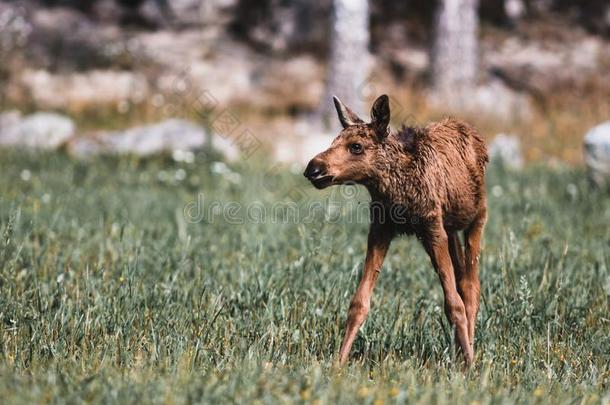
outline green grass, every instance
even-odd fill
[[[340,372],[331,367],[340,342],[347,307],[361,271],[366,242],[366,222],[345,219],[357,204],[336,191],[318,192],[307,185],[297,170],[271,170],[262,162],[250,161],[226,170],[207,155],[198,155],[193,166],[168,160],[106,159],[79,163],[62,156],[3,152],[0,157],[0,393],[4,403],[150,402],[155,403],[215,402],[298,402],[302,401],[379,403],[552,403],[589,404],[610,402],[610,196],[589,188],[583,170],[530,168],[520,174],[491,168],[488,179],[490,213],[481,261],[482,299],[477,331],[475,367],[465,373],[453,353],[451,332],[442,312],[442,290],[427,257],[414,238],[394,241],[376,289],[370,314],[355,343],[350,364]],[[301,215],[310,201],[343,201],[339,220],[325,221],[320,211],[312,221],[248,221],[243,210],[230,222],[220,215],[192,224],[183,210],[202,193],[204,204],[236,202],[245,206],[254,202],[268,211],[276,204],[298,198]],[[366,200],[363,189],[355,200]],[[357,189],[344,188],[343,195]]]

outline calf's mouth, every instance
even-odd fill
[[[328,175],[324,175],[315,178],[311,178],[309,179],[312,184],[318,189],[323,189],[333,184],[334,176]]]

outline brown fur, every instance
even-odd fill
[[[319,154],[309,163],[305,174],[317,188],[352,182],[364,185],[371,195],[371,227],[369,233],[369,245],[362,279],[350,306],[345,336],[340,353],[340,362],[345,363],[357,331],[368,313],[372,291],[391,240],[398,234],[415,234],[422,242],[439,276],[445,296],[445,310],[448,318],[455,329],[456,341],[463,353],[468,365],[472,362],[475,321],[479,303],[478,257],[480,248],[480,240],[486,219],[486,203],[484,182],[485,168],[488,158],[485,144],[475,129],[462,121],[449,118],[437,123],[430,123],[425,128],[405,127],[394,133],[389,133],[388,126],[390,114],[387,96],[381,96],[373,105],[371,123],[365,123],[339,101],[335,101],[340,120],[344,127],[329,149]],[[461,246],[459,231],[464,232],[465,250]]]

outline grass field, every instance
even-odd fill
[[[477,330],[475,367],[465,373],[453,354],[452,334],[442,312],[442,289],[418,241],[406,238],[394,241],[375,292],[371,313],[355,343],[351,363],[341,371],[330,367],[340,342],[346,311],[363,263],[367,223],[347,214],[362,207],[355,202],[366,200],[365,191],[353,188],[318,193],[307,185],[298,170],[276,170],[254,160],[233,168],[214,162],[210,155],[197,155],[194,164],[177,163],[168,158],[142,161],[128,158],[75,162],[61,155],[33,155],[4,151],[0,157],[0,393],[3,403],[141,402],[146,403],[224,402],[417,403],[497,403],[610,404],[610,195],[590,189],[582,170],[531,168],[517,174],[492,167],[488,176],[490,214],[481,261],[482,301]],[[299,209],[283,219],[272,215],[279,203],[297,199]],[[303,218],[311,201],[325,202],[324,210]],[[212,205],[228,212],[199,215]]]

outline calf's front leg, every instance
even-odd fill
[[[364,266],[364,270],[357,290],[351,302],[346,323],[346,329],[339,356],[339,364],[344,366],[349,356],[350,350],[356,335],[360,327],[363,323],[369,311],[372,292],[377,280],[384,259],[391,241],[391,235],[380,229],[372,227],[369,232],[367,252]]]

